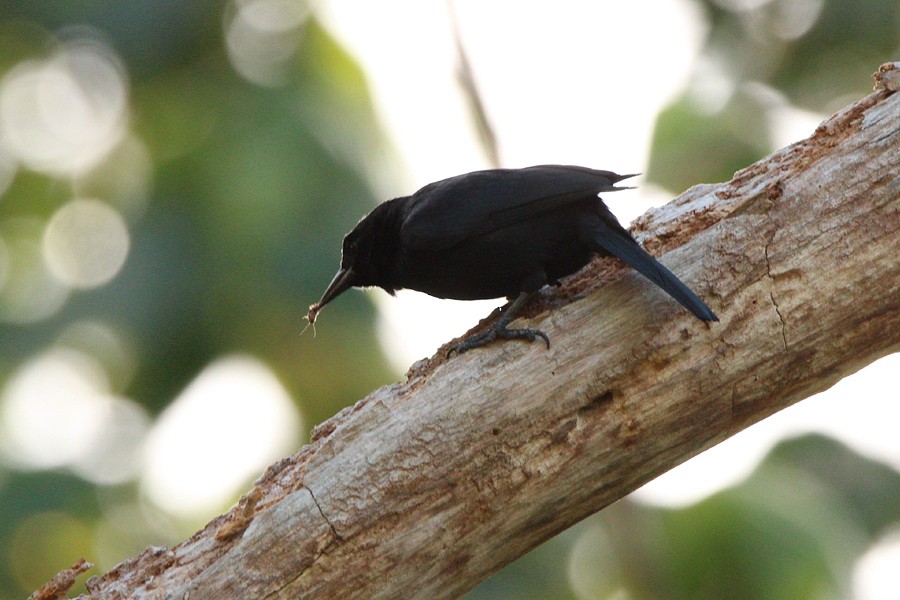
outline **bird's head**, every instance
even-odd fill
[[[399,206],[393,200],[380,205],[362,219],[343,239],[341,265],[319,301],[310,306],[307,319],[314,324],[318,312],[327,304],[342,293],[352,287],[380,286],[393,295],[394,289],[389,284],[390,265],[395,260],[395,251],[399,243],[399,229],[396,218]]]

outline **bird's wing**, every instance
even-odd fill
[[[401,242],[408,248],[446,249],[468,238],[484,234],[537,216],[580,199],[596,195],[602,192],[620,190],[613,184],[629,177],[610,172],[572,166],[543,165],[521,169],[502,169],[473,172],[436,182],[424,187],[413,195],[401,229]]]

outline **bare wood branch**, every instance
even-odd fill
[[[900,346],[900,96],[882,88],[824,122],[810,138],[786,148],[740,172],[728,184],[696,186],[671,203],[640,218],[635,230],[647,246],[713,306],[722,322],[706,327],[641,278],[602,260],[546,299],[532,322],[550,335],[553,345],[506,343],[444,361],[442,353],[413,367],[406,383],[383,387],[315,429],[311,444],[270,468],[237,507],[173,549],[155,548],[88,582],[91,594],[103,598],[448,598],[458,596],[518,556],[665,471],[753,423],[832,384]]]
[[[77,577],[91,569],[94,565],[82,558],[76,561],[72,566],[59,572],[49,581],[30,595],[28,600],[58,600],[62,598],[66,598],[69,591],[75,583]]]
[[[450,24],[458,61],[457,78],[467,103],[483,150],[490,166],[498,169],[501,165],[499,146],[496,134],[487,113],[463,40],[455,7],[453,0],[447,0],[447,7]]]

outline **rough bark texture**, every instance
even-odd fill
[[[458,596],[533,547],[674,466],[753,423],[832,384],[900,346],[900,96],[886,87],[848,107],[821,125],[810,138],[782,150],[740,172],[728,184],[696,186],[665,207],[643,216],[634,228],[643,243],[705,299],[720,316],[721,323],[702,324],[638,275],[602,259],[532,306],[528,324],[545,330],[553,342],[549,351],[541,344],[506,343],[445,360],[442,353],[411,368],[408,382],[381,388],[317,428],[308,447],[270,468],[237,507],[173,549],[155,548],[88,582],[90,593],[101,598],[449,598]]]

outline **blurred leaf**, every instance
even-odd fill
[[[658,116],[652,140],[652,152],[646,174],[647,181],[661,186],[677,194],[697,183],[727,181],[738,170],[754,162],[766,154],[768,143],[763,110],[750,98],[737,96],[722,110],[714,114],[706,114],[685,97],[669,106]]]
[[[900,4],[894,0],[866,0],[854,2],[839,0],[825,0],[821,15],[811,30],[788,46],[783,57],[770,82],[783,91],[799,106],[812,110],[832,112],[843,106],[843,100],[835,106],[835,99],[849,96],[861,96],[872,91],[871,74],[884,62],[895,60],[900,47]]]
[[[735,83],[757,81],[773,86],[787,95],[797,107],[820,112],[833,112],[843,105],[847,96],[858,97],[872,90],[871,74],[881,63],[896,59],[900,26],[900,4],[893,0],[861,0],[853,3],[840,0],[774,0],[756,3],[732,2],[728,0],[702,0],[711,18],[712,27],[704,54],[712,58]]]
[[[865,459],[835,440],[822,436],[811,435],[782,442],[770,454],[770,461],[792,468],[802,469],[829,485],[832,494],[839,497],[851,518],[872,537],[878,536],[900,521],[900,474],[894,469],[880,462]]]

